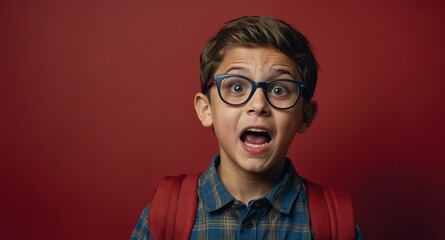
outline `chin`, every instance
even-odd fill
[[[243,163],[240,164],[243,169],[247,172],[255,174],[260,174],[270,172],[276,164],[272,164],[266,160],[260,159],[255,159],[249,158],[251,159],[248,159]]]

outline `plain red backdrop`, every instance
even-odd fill
[[[141,211],[150,200],[156,184],[163,176],[204,170],[217,150],[211,130],[201,126],[193,110],[193,95],[199,88],[199,55],[206,42],[224,22],[238,16],[255,14],[279,17],[291,23],[309,37],[322,68],[315,97],[320,106],[319,115],[308,133],[296,138],[289,153],[300,174],[320,183],[344,189],[353,196],[357,216],[368,239],[444,239],[445,214],[444,169],[444,84],[443,58],[445,51],[444,16],[445,6],[439,1],[165,1],[1,1],[0,6],[0,160],[0,239],[128,239]]]

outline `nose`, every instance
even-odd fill
[[[266,99],[263,89],[259,88],[257,88],[253,95],[249,100],[246,105],[248,113],[249,114],[266,115],[270,114],[270,107]]]

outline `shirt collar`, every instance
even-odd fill
[[[234,198],[227,190],[223,185],[221,181],[217,172],[216,168],[220,163],[220,157],[218,153],[213,159],[209,167],[206,172],[202,176],[202,193],[205,207],[208,212],[214,211],[219,209],[223,207],[234,200]]]
[[[270,192],[260,199],[266,198],[273,207],[284,214],[289,214],[294,203],[301,191],[302,187],[302,180],[296,172],[290,160],[286,158],[285,173],[283,177],[280,181]],[[213,159],[208,169],[204,173],[201,178],[201,188],[203,200],[206,210],[206,211],[211,212],[222,208],[232,202],[234,198],[223,185],[215,168],[220,164],[220,157],[218,153]]]
[[[285,170],[285,174],[281,180],[265,197],[274,208],[279,211],[287,215],[289,214],[295,201],[299,195],[302,191],[302,180],[295,170],[292,163],[290,159],[286,159]]]

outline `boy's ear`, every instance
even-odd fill
[[[194,100],[194,104],[197,115],[203,126],[208,127],[212,126],[213,122],[212,118],[210,102],[208,98],[205,94],[198,92],[195,96]]]
[[[314,101],[310,101],[310,102],[304,104],[303,109],[302,116],[297,132],[301,134],[306,132],[306,131],[310,126],[315,118],[317,114],[318,108],[318,103]]]

